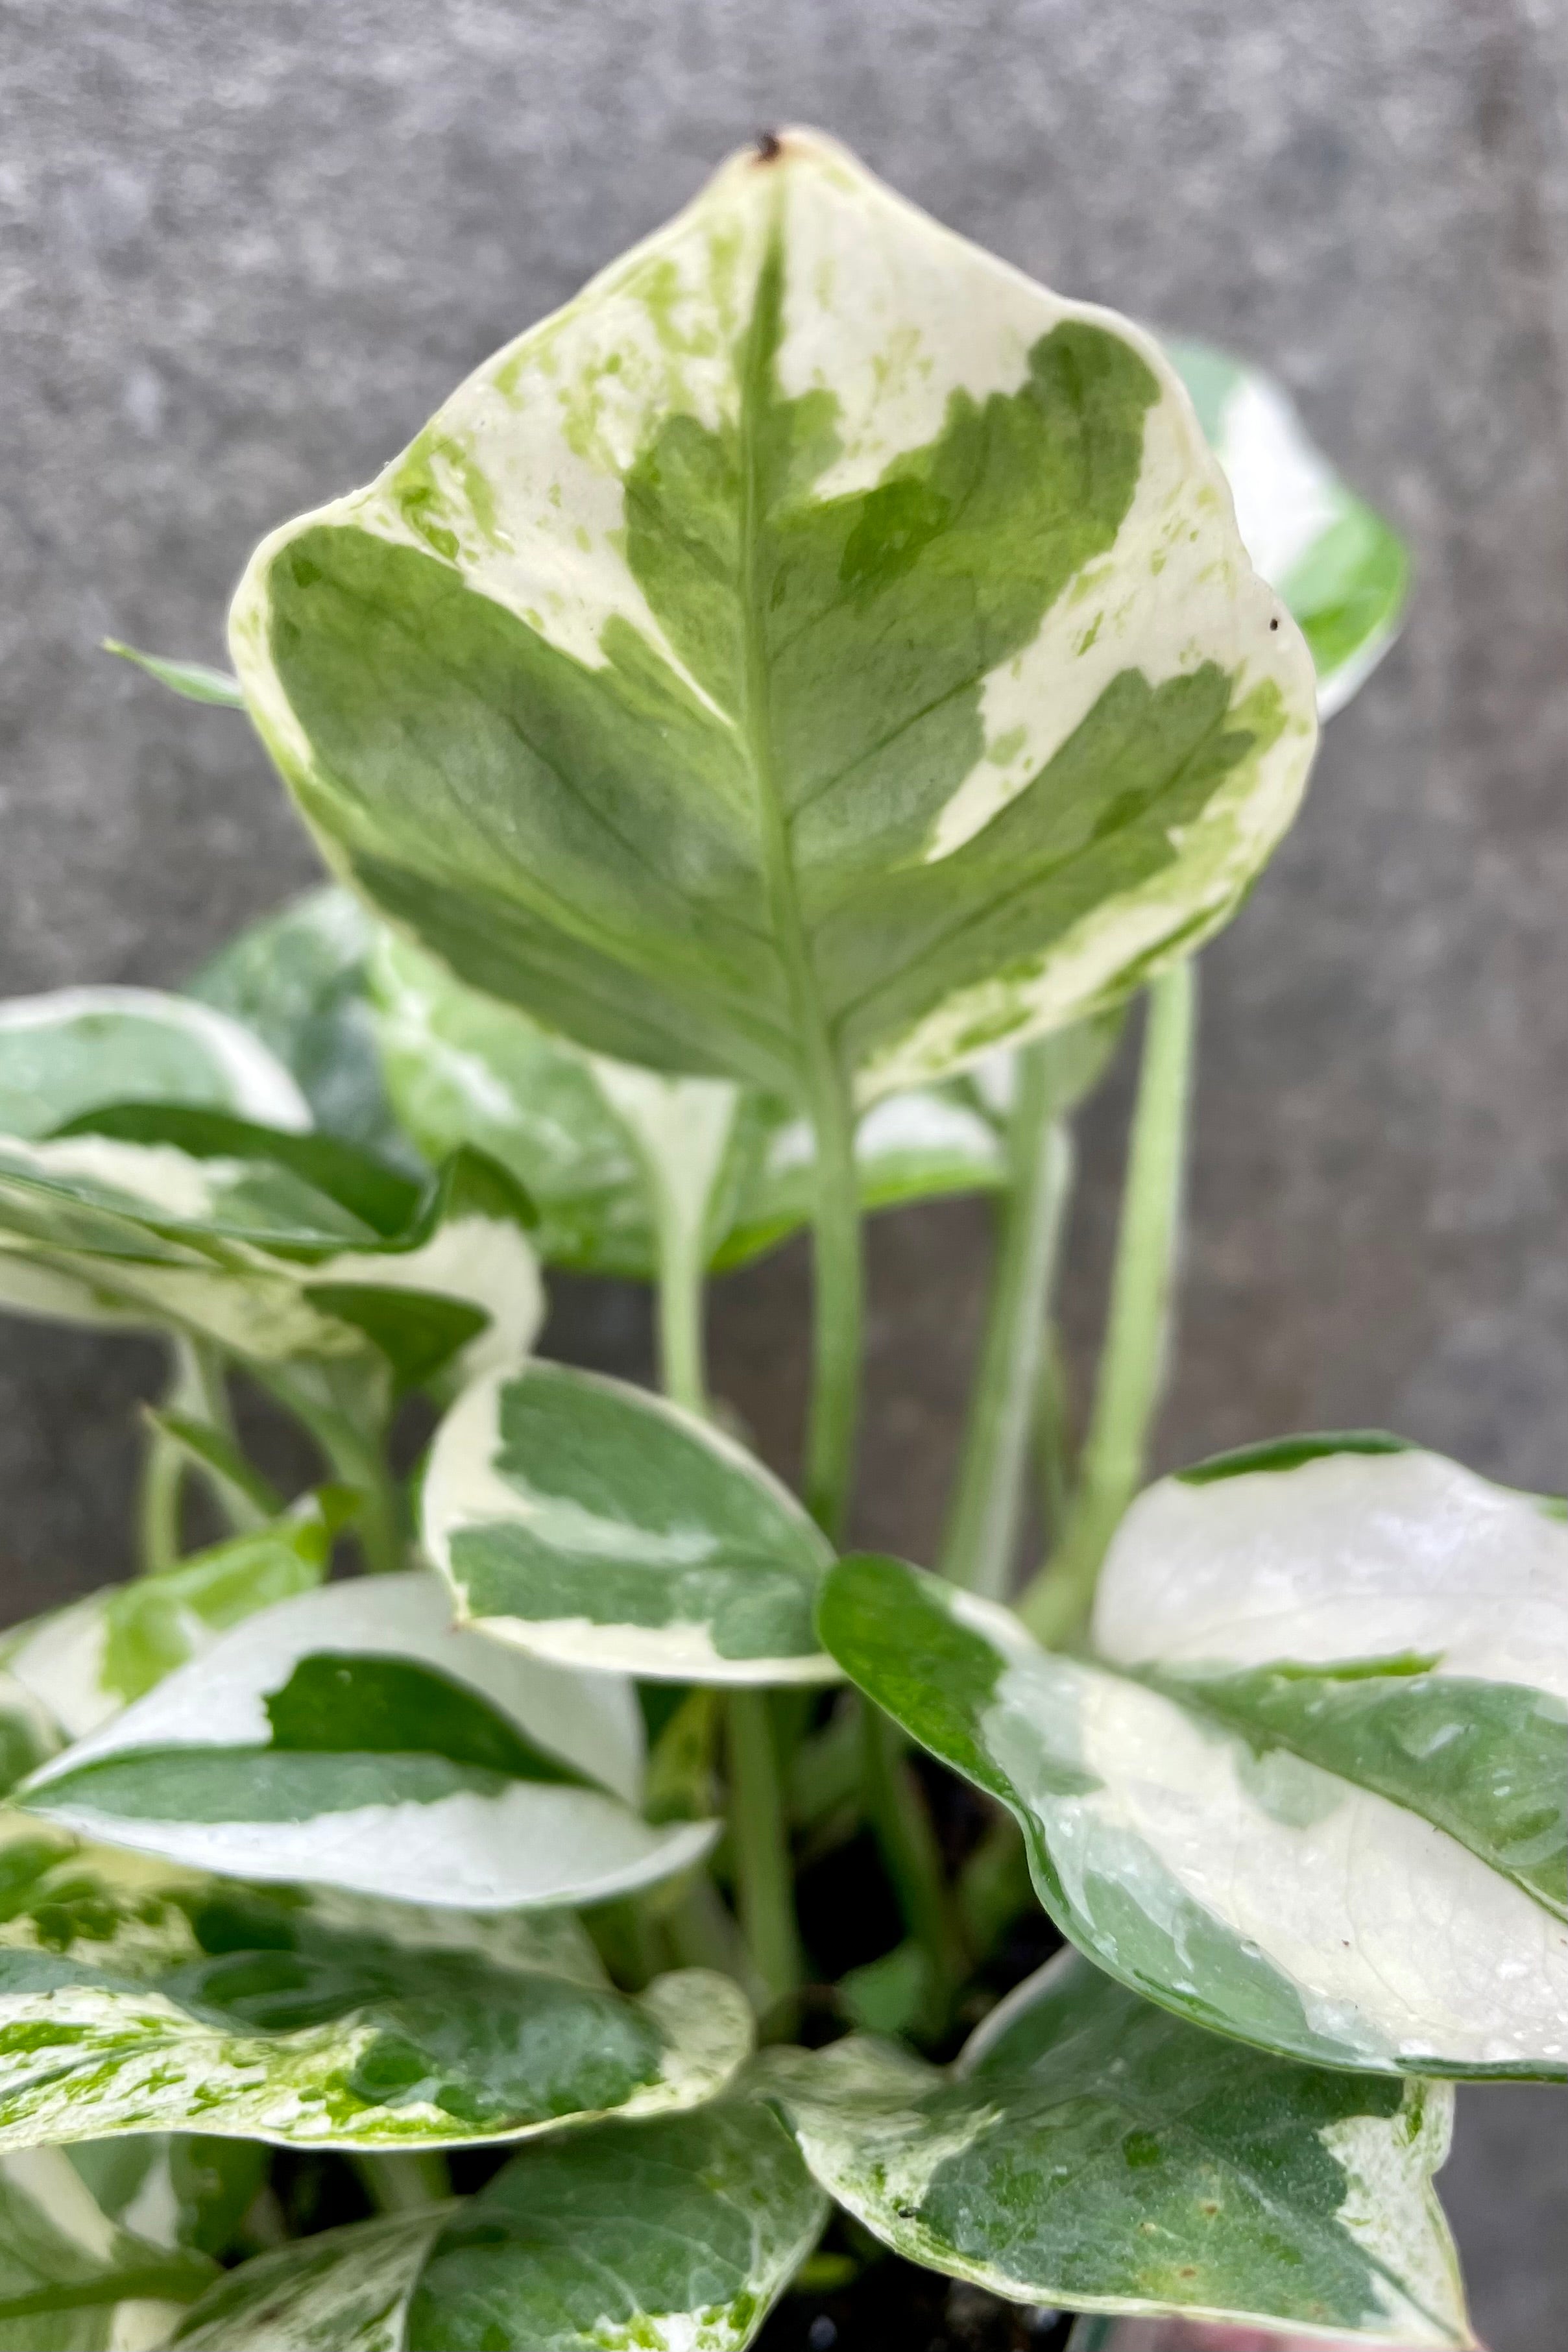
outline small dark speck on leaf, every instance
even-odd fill
[[[777,131],[766,131],[758,134],[755,143],[757,159],[760,163],[768,163],[777,160],[782,152],[782,144]]]
[[[1277,631],[1280,625],[1278,618],[1270,618],[1270,625],[1271,631]]]

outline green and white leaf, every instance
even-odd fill
[[[409,2306],[429,2253],[453,2209],[444,2206],[409,2214],[392,2215],[320,2233],[254,2258],[223,2278],[187,2315],[177,2343],[209,2352],[413,2352],[407,2332]]]
[[[101,1105],[131,1101],[180,1103],[231,1112],[266,1126],[298,1131],[311,1125],[309,1106],[286,1066],[244,1026],[210,1007],[149,989],[116,986],[78,987],[0,1002],[0,1134],[38,1139]]]
[[[1334,2066],[1458,2075],[1568,2078],[1568,1525],[1538,1499],[1494,1487],[1451,1463],[1385,1439],[1289,1440],[1158,1484],[1134,1504],[1113,1545],[1100,1585],[1093,1659],[1041,1653],[1009,1612],[982,1608],[896,1562],[861,1559],[831,1572],[818,1623],[826,1647],[915,1737],[1011,1809],[1024,1828],[1037,1892],[1065,1933],[1127,1984],[1220,2032]]]
[[[0,2147],[180,2129],[317,2147],[416,2147],[514,2139],[599,2115],[658,2115],[716,2096],[749,2053],[752,2018],[737,1987],[703,1969],[664,1975],[635,2000],[607,1985],[583,1930],[563,1913],[481,1915],[344,1895],[240,1885],[37,1831],[14,1820],[0,1855],[8,1906],[0,1932]]]
[[[230,674],[201,662],[150,655],[118,640],[105,638],[102,648],[131,663],[185,700],[223,707],[245,709],[245,697],[237,680]]]
[[[183,2310],[213,2280],[214,2265],[200,2255],[152,2242],[109,2218],[63,2148],[41,2147],[0,2152],[0,2352],[149,2352],[168,2343]]]
[[[205,963],[188,983],[188,994],[228,1015],[253,1032],[292,1074],[319,1129],[371,1150],[417,1176],[424,1170],[388,1100],[368,992],[368,962],[382,929],[352,894],[330,884],[306,892],[250,926]],[[429,1156],[438,1163],[462,1142],[484,1142],[476,1133],[457,1135]]]
[[[1448,2150],[1453,2093],[1446,2086],[1306,2068],[1204,2032],[1144,2001],[1069,1951],[1023,1985],[980,2028],[952,2071],[937,2070],[889,2044],[852,2037],[820,2053],[768,2053],[760,2079],[779,2095],[812,2172],[839,2201],[898,2253],[1021,2302],[1099,2311],[1178,2312],[1208,2318],[1288,2324],[1416,2346],[1469,2346],[1470,2340],[1453,2247],[1430,2184]]]
[[[1348,702],[1390,647],[1399,629],[1408,583],[1408,556],[1402,541],[1385,520],[1345,486],[1308,436],[1292,401],[1270,376],[1199,341],[1170,341],[1166,346],[1189,393],[1231,488],[1239,528],[1253,564],[1282,597],[1306,637],[1317,670],[1319,715],[1326,719]]]
[[[478,371],[376,483],[273,534],[253,558],[232,612],[231,649],[253,716],[333,866],[466,980],[616,1059],[744,1082],[800,1103],[855,1073],[864,1099],[943,1076],[988,1049],[1104,1007],[1201,941],[1231,914],[1294,814],[1316,736],[1312,662],[1286,611],[1248,563],[1221,476],[1171,366],[1153,341],[1108,312],[1062,301],[900,202],[830,142],[794,132],[731,162],[686,212]]]
[[[545,1260],[585,1270],[646,1276],[655,1270],[659,1199],[701,1221],[695,1238],[716,1267],[739,1265],[810,1221],[815,1144],[810,1126],[785,1100],[712,1081],[674,1080],[584,1051],[511,1006],[457,982],[433,958],[383,929],[369,968],[374,1017],[390,1097],[410,1137],[432,1161],[469,1142],[517,1175],[541,1210],[537,1243]],[[868,1210],[946,1192],[998,1187],[1006,1179],[1006,1157],[994,1098],[1009,1057],[999,1053],[975,1076],[885,1097],[861,1119],[855,1137],[862,1203]]]
[[[643,1764],[642,1717],[631,1685],[615,1675],[571,1673],[451,1625],[450,1599],[434,1573],[410,1571],[330,1584],[255,1615],[31,1777],[16,1801],[82,1835],[240,1877],[332,1885],[402,1901],[486,1909],[593,1903],[666,1877],[701,1860],[717,1831],[714,1822],[651,1826],[639,1816]]]
[[[187,2318],[177,2340],[191,2352],[449,2352],[484,2343],[528,2347],[528,2352],[743,2352],[821,2230],[828,2208],[783,2127],[766,2106],[736,2098],[658,2121],[579,2130],[516,2156],[485,2189],[458,2207],[336,2231],[250,2263],[218,2284]]]
[[[246,2214],[266,2184],[267,2158],[260,2143],[208,2135],[150,2133],[71,2142],[68,2150],[70,2161],[106,2216],[154,2244],[220,2257],[232,2248]]]
[[[244,1618],[319,1585],[329,1562],[335,1521],[313,1494],[278,1518],[159,1570],[100,1591],[12,1629],[0,1638],[0,1669],[32,1697],[65,1740],[76,1740],[108,1721]]]
[[[61,1734],[50,1713],[20,1680],[0,1666],[0,1798],[51,1756],[61,1745]]]
[[[813,1604],[833,1550],[790,1493],[742,1447],[710,1424],[630,1384],[553,1364],[536,1363],[515,1374],[494,1374],[468,1387],[438,1429],[422,1484],[424,1549],[450,1581],[461,1621],[556,1663],[696,1683],[786,1683],[834,1679],[839,1670],[816,1643]]]
[[[36,1141],[0,1138],[0,1304],[20,1312],[91,1323],[174,1329],[256,1360],[382,1358],[404,1383],[423,1380],[455,1357],[465,1373],[520,1360],[543,1315],[542,1287],[525,1225],[530,1213],[506,1173],[476,1153],[459,1153],[426,1189],[335,1138],[287,1135],[221,1113],[165,1105],[130,1105],[87,1113],[73,1131]]]

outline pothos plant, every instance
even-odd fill
[[[1471,2342],[1451,2243],[1433,2195],[1456,2080],[1568,2074],[1568,1531],[1562,1508],[1383,1434],[1289,1437],[1140,1486],[1166,1346],[1201,945],[1234,914],[1295,814],[1318,731],[1391,637],[1404,589],[1399,543],[1330,473],[1266,379],[1049,292],[909,209],[829,142],[792,132],[737,157],[685,214],[477,371],[375,482],[267,539],[233,604],[234,675],[135,656],[181,692],[246,709],[338,881],[240,939],[183,995],[84,988],[0,1008],[0,1296],[19,1313],[165,1333],[171,1386],[148,1423],[137,1577],[13,1631],[5,1643],[0,2046],[0,2347],[691,2348],[870,2340],[904,2258],[1103,2347],[1214,2322],[1343,2341]],[[965,1188],[994,1195],[998,1238],[988,1317],[950,1515],[925,1566],[849,1552],[867,1209]],[[704,1373],[705,1283],[809,1224],[816,1333],[801,1500],[759,1463]],[[1103,1349],[1081,1443],[1072,1441],[1051,1299],[1072,1169],[1071,1118],[1142,997],[1141,1064]],[[543,1264],[655,1285],[663,1395],[538,1356]],[[322,1485],[277,1493],[235,1435],[235,1386],[263,1391],[319,1448]],[[392,1443],[417,1396],[438,1416],[412,1477]],[[1048,1523],[1046,1565],[1014,1589],[1025,1526]]]

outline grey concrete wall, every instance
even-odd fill
[[[1184,1341],[1162,1445],[1175,1458],[1290,1426],[1388,1423],[1523,1484],[1562,1486],[1568,1402],[1568,829],[1563,806],[1568,679],[1564,33],[1550,0],[1479,8],[1459,0],[1318,0],[1295,10],[1185,0],[252,0],[244,9],[176,0],[7,0],[0,8],[0,291],[6,346],[0,600],[0,989],[21,992],[81,978],[173,982],[240,921],[308,877],[312,860],[240,722],[181,708],[92,651],[101,634],[214,658],[226,592],[251,542],[277,519],[362,478],[399,446],[462,372],[676,205],[730,144],[780,118],[824,122],[931,210],[1061,288],[1236,344],[1287,377],[1322,442],[1414,539],[1419,578],[1406,642],[1327,740],[1307,814],[1239,923],[1210,956]],[[0,1571],[17,1609],[120,1566],[132,1402],[156,1372],[146,1349],[0,1327]],[[865,1533],[928,1552],[977,1315],[985,1220],[963,1205],[894,1220],[878,1231]],[[1540,2352],[1561,2336],[1568,2101],[1524,2091],[1474,2095],[1451,2189],[1495,2352]],[[800,1260],[789,1254],[723,1291],[716,1318],[719,1375],[774,1452],[787,1456],[801,1378]],[[1079,1339],[1092,1328],[1121,1103],[1114,1089],[1092,1116],[1069,1302]],[[599,1361],[634,1362],[645,1337],[638,1302],[573,1286],[559,1344]]]

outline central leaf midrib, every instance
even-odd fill
[[[777,780],[772,730],[768,651],[764,630],[760,572],[765,508],[757,424],[769,396],[774,350],[769,331],[783,271],[782,184],[779,179],[741,357],[738,448],[741,502],[738,559],[743,656],[737,731],[754,782],[762,872],[774,934],[794,1013],[800,1050],[800,1079],[815,1119],[839,1097],[843,1082],[810,949],[791,852],[787,817]]]

